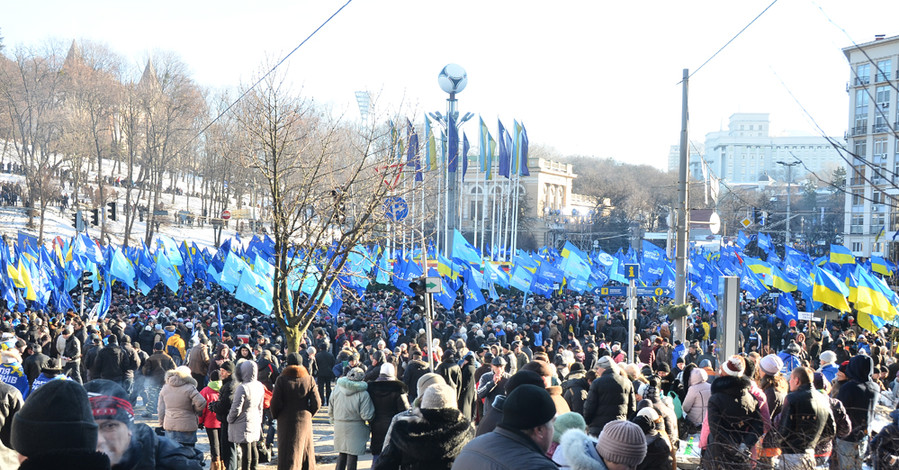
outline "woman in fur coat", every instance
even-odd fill
[[[278,446],[278,470],[307,470],[315,468],[315,461],[312,418],[321,406],[321,400],[315,382],[304,367],[300,365],[301,360],[298,353],[291,353],[287,358],[287,366],[275,381],[270,409],[273,418],[277,420]]]
[[[388,441],[375,466],[374,470],[410,470],[451,469],[454,461],[465,444],[473,438],[475,433],[473,424],[461,414],[457,406],[454,388],[445,384],[439,384],[428,387],[425,391],[420,407],[409,412],[400,414],[393,424]]]

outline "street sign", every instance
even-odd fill
[[[599,295],[604,296],[623,296],[627,295],[627,286],[611,286],[609,287],[602,287],[598,288]]]
[[[625,272],[625,277],[628,279],[638,279],[640,276],[640,264],[624,264]]]
[[[408,215],[409,209],[405,200],[402,197],[396,196],[386,198],[384,205],[387,217],[394,221],[403,221]]]
[[[426,288],[427,293],[442,293],[442,280],[439,276],[437,277],[427,277],[425,282]]]
[[[230,219],[231,217],[231,212],[227,210],[223,210],[221,213],[221,219],[226,220]]]
[[[636,287],[636,296],[671,296],[671,289],[667,287]]]
[[[749,227],[753,224],[753,220],[748,217],[746,217],[740,221],[740,223],[744,228],[748,228]]]

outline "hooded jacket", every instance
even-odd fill
[[[233,443],[251,443],[259,441],[261,437],[261,432],[263,408],[264,387],[257,379],[257,364],[249,359],[240,363],[236,372],[239,383],[235,390],[232,404],[227,417],[228,426],[228,440]]]
[[[560,443],[560,447],[570,469],[575,470],[607,470],[607,467],[595,447],[596,441],[589,437],[580,430],[569,430],[563,435]]]
[[[364,454],[369,436],[369,427],[365,422],[373,418],[375,410],[367,390],[369,384],[363,381],[353,381],[346,377],[342,377],[337,379],[337,386],[331,394],[328,410],[330,422],[334,427],[334,452],[358,456]]]
[[[700,426],[707,411],[708,402],[711,395],[711,385],[707,382],[708,376],[705,370],[698,368],[693,368],[690,374],[688,391],[682,405],[683,411],[690,422]]]
[[[382,470],[444,469],[449,470],[462,449],[474,436],[475,431],[471,422],[462,415],[460,411],[454,408],[434,409],[423,409],[417,408],[401,415],[393,424],[389,440],[378,460],[377,469]]]
[[[711,385],[711,394],[708,405],[707,420],[709,426],[708,449],[713,459],[719,459],[723,462],[734,460],[740,457],[732,451],[744,443],[749,449],[755,445],[764,430],[764,422],[762,417],[759,403],[750,393],[751,382],[745,377],[736,377],[725,375],[717,378]]]
[[[606,369],[603,374],[591,383],[589,392],[584,405],[584,416],[591,434],[597,436],[608,422],[620,419],[629,419],[636,413],[636,402],[633,387],[630,381],[618,374],[616,369]]]
[[[206,408],[206,400],[197,390],[197,383],[186,370],[177,368],[165,373],[165,384],[159,394],[158,404],[159,426],[168,431],[195,432],[198,428],[198,416]]]
[[[851,442],[859,442],[867,433],[867,429],[873,413],[874,405],[878,391],[877,387],[870,379],[873,363],[871,357],[860,355],[850,359],[847,369],[846,374],[849,379],[846,383],[842,385],[836,398],[842,402],[844,406],[852,424],[852,429],[845,440]]]
[[[569,405],[570,410],[578,413],[583,414],[584,403],[587,397],[589,389],[589,384],[586,379],[584,372],[576,372],[569,375],[567,379],[561,385],[563,397]]]

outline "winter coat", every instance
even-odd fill
[[[227,417],[231,407],[236,384],[233,376],[221,381],[221,386],[219,390],[219,397],[218,401],[211,404],[209,408],[216,416],[216,418],[225,428],[227,423]]]
[[[147,378],[150,383],[161,387],[164,384],[166,372],[175,368],[176,366],[171,357],[162,352],[156,352],[147,359],[142,368],[143,375]]]
[[[462,449],[474,436],[475,431],[471,422],[463,416],[459,410],[451,408],[441,409],[423,409],[417,408],[402,414],[393,423],[388,441],[379,457],[375,470],[417,470],[444,469],[449,470]]]
[[[669,441],[661,436],[658,432],[653,431],[652,433],[645,436],[647,447],[647,454],[643,461],[637,466],[637,470],[645,470],[668,469],[672,468],[672,463],[671,446]]]
[[[128,470],[199,470],[203,469],[203,453],[195,448],[184,446],[170,439],[159,436],[146,424],[138,423],[133,426],[130,446],[120,462],[115,469]]]
[[[589,384],[585,377],[585,373],[579,372],[568,375],[568,379],[561,383],[563,397],[567,403],[571,411],[583,414],[584,403],[587,397],[589,389]]]
[[[599,377],[592,382],[584,406],[584,417],[591,435],[598,435],[609,421],[630,419],[636,412],[636,402],[632,384],[628,379],[619,375],[615,369],[608,369]]]
[[[397,380],[384,380],[369,383],[367,391],[375,410],[374,416],[370,419],[371,431],[371,447],[373,455],[379,455],[382,449],[385,437],[393,417],[398,413],[409,409],[406,385]]]
[[[639,353],[639,357],[640,361],[644,364],[654,365],[655,361],[655,352],[652,347],[652,341],[649,339],[644,339],[641,344],[641,348]]]
[[[192,374],[201,375],[206,375],[209,369],[210,362],[210,358],[207,346],[204,344],[200,344],[190,349],[187,355],[187,362],[186,364],[191,371]]]
[[[0,468],[15,468],[19,465],[18,458],[18,453],[12,449],[10,444],[13,416],[22,408],[24,401],[21,392],[14,387],[0,381]]]
[[[872,455],[873,470],[883,470],[896,468],[896,465],[891,465],[890,461],[894,457],[899,457],[899,425],[894,422],[882,428],[882,429],[871,441],[869,449]],[[890,415],[894,417],[898,413],[895,409]]]
[[[195,432],[198,428],[198,416],[206,407],[206,399],[196,390],[197,382],[190,375],[182,374],[181,370],[176,369],[167,372],[165,376],[165,384],[159,393],[158,404],[159,426],[168,431]]]
[[[557,415],[566,413],[571,411],[571,410],[567,402],[562,395],[562,387],[557,385],[548,387],[546,389],[555,405]]]
[[[727,462],[746,465],[742,455],[733,451],[743,444],[752,449],[765,430],[759,403],[750,393],[751,382],[748,378],[725,375],[717,378],[712,384],[707,413],[707,420],[709,432],[707,449],[708,459],[720,463]]]
[[[321,406],[321,400],[315,382],[305,369],[299,366],[287,366],[278,377],[274,385],[270,410],[273,418],[277,420],[278,448],[278,470],[310,469],[315,467],[315,461],[312,418]]]
[[[457,402],[459,400],[461,393],[462,370],[454,361],[450,360],[448,361],[444,361],[435,368],[435,372],[443,377],[448,385],[449,385],[455,389]]]
[[[595,447],[596,441],[578,429],[573,429],[566,432],[562,436],[559,447],[563,456],[571,470],[607,470],[607,467]],[[670,465],[666,468],[671,468]]]
[[[316,379],[320,382],[324,381],[328,382],[334,379],[333,369],[336,363],[334,355],[329,351],[323,350],[316,353],[315,358],[315,362],[317,366],[317,372]]]
[[[852,430],[845,440],[851,442],[859,442],[866,434],[869,421],[878,391],[877,387],[870,379],[873,363],[871,357],[860,355],[850,359],[846,374],[849,380],[841,386],[836,398],[842,402],[844,406],[852,424]]]
[[[822,434],[833,435],[837,432],[828,397],[814,389],[811,384],[801,386],[787,395],[779,420],[778,433],[781,438],[781,446],[783,454],[800,454],[810,449],[814,450]]]
[[[370,397],[367,391],[369,384],[362,381],[352,381],[345,377],[337,378],[337,384],[330,397],[328,413],[330,422],[334,427],[333,431],[335,452],[359,456],[365,453],[370,430],[366,422],[374,417],[375,410]]]
[[[502,411],[495,409],[493,405],[498,396],[503,396],[506,384],[510,377],[507,373],[503,373],[503,377],[498,384],[493,382],[494,372],[487,372],[481,377],[477,393],[478,400],[483,400],[483,416],[478,424],[476,435],[479,436],[491,432],[502,419]]]
[[[227,417],[228,427],[228,440],[233,443],[253,443],[259,441],[261,437],[264,391],[264,387],[257,379],[257,366],[255,362],[248,360],[240,363],[235,374],[240,383],[235,389],[233,400]]]
[[[474,375],[476,371],[474,364],[468,362],[464,362],[461,367],[461,382],[459,392],[458,406],[459,410],[466,419],[471,420],[473,416],[477,389]]]
[[[838,400],[831,397],[827,397],[829,401],[835,424],[835,435],[828,435],[827,430],[821,436],[815,449],[815,456],[826,456],[832,453],[834,438],[844,439],[850,433],[852,426],[843,404]]]
[[[507,428],[500,425],[492,432],[479,436],[465,445],[453,464],[452,468],[459,470],[477,469],[484,470],[558,470],[556,464],[548,458],[530,437],[518,431]]]
[[[403,381],[406,385],[409,392],[409,398],[412,402],[418,397],[417,382],[419,378],[430,371],[427,363],[421,360],[412,360],[407,363],[403,373]]]
[[[668,403],[662,400],[656,387],[650,386],[647,389],[643,398],[650,401],[653,407],[663,420],[664,428],[670,443],[675,449],[679,444],[679,439],[678,420],[674,412],[673,407],[668,405]]]
[[[711,385],[707,381],[707,374],[704,369],[694,368],[691,373],[690,378],[690,385],[685,399],[682,404],[682,408],[686,418],[692,423],[700,426],[707,411],[708,402],[711,394]]]
[[[92,377],[119,382],[124,380],[126,370],[130,370],[136,368],[136,364],[133,363],[131,356],[124,351],[119,345],[109,345],[99,350],[93,368],[98,373]]]
[[[205,386],[200,392],[201,396],[207,401],[207,405],[201,413],[199,421],[202,426],[208,429],[221,429],[221,423],[217,418],[215,413],[209,409],[210,404],[218,401],[220,396],[219,391],[214,389],[209,386]]]

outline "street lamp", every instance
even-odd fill
[[[777,164],[785,166],[787,169],[787,182],[788,186],[787,197],[787,208],[785,236],[785,246],[789,246],[791,237],[790,229],[791,207],[791,193],[792,171],[792,167],[801,163],[798,161],[789,162],[777,161]]]
[[[445,118],[438,113],[431,115],[447,127],[447,138],[457,139],[459,135],[452,135],[451,128],[458,129],[458,125],[470,119],[474,114],[468,113],[460,122],[458,113],[456,95],[464,90],[468,83],[467,73],[463,67],[451,63],[442,68],[438,75],[438,84],[443,91],[449,94]],[[457,221],[458,191],[457,175],[458,171],[452,174],[447,170],[446,175],[446,197],[445,218],[446,230],[443,238],[445,255],[449,258],[452,254],[452,240]],[[458,159],[458,155],[447,155],[447,160]],[[447,145],[448,149],[458,147]]]

